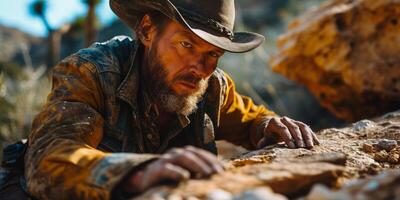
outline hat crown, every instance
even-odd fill
[[[235,17],[235,9],[234,0],[110,0],[110,7],[118,17],[132,28],[136,28],[143,17],[146,13],[150,13],[154,11],[158,11],[164,14],[168,17],[180,23],[202,39],[213,45],[225,50],[238,53],[252,50],[261,44],[264,40],[264,36],[250,32],[233,32]]]
[[[235,11],[234,0],[169,0],[180,10],[184,10],[192,13],[215,21],[229,29],[231,31],[233,31],[234,24],[235,18]]]

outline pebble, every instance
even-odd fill
[[[372,121],[368,120],[363,120],[359,121],[355,123],[353,123],[353,127],[351,128],[355,131],[361,131],[371,127],[374,127],[375,125],[376,124]]]
[[[207,200],[231,200],[233,199],[233,195],[230,193],[221,189],[216,189],[212,191],[208,194]]]
[[[242,199],[249,200],[286,200],[288,199],[284,196],[279,194],[274,193],[269,189],[261,187],[257,188],[255,188],[253,189],[247,190],[244,192],[235,196],[233,200],[244,200]]]
[[[372,144],[366,143],[364,143],[363,146],[363,151],[367,153],[375,153],[377,151]]]
[[[380,151],[374,154],[374,160],[378,161],[379,162],[386,162],[388,157],[388,153],[384,150]]]
[[[381,139],[381,141],[380,139],[376,145],[375,145],[378,149],[379,150],[386,150],[388,152],[397,147],[397,141],[395,140]]]
[[[388,156],[387,161],[393,164],[395,164],[399,163],[399,161],[400,155],[395,153],[390,153]]]

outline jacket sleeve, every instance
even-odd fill
[[[234,83],[228,74],[224,73],[227,84],[220,112],[220,124],[217,129],[216,140],[225,140],[244,147],[248,149],[255,149],[258,141],[262,138],[265,125],[267,124],[271,116],[276,116],[276,114],[265,107],[261,105],[255,105],[251,98],[241,95],[236,92]]]
[[[83,60],[76,56],[71,56],[60,63],[53,69],[53,86],[43,110],[34,119],[29,137],[29,145],[25,159],[25,173],[29,193],[39,199],[110,199],[112,191],[125,175],[141,164],[155,158],[155,155],[126,153],[107,153],[96,149],[102,139],[104,122],[103,118],[99,113],[102,106],[102,97],[100,85],[94,65]]]

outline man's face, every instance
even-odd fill
[[[176,112],[184,114],[190,114],[195,108],[196,104],[204,93],[207,87],[209,77],[213,72],[217,66],[218,60],[223,54],[223,50],[206,42],[178,23],[174,21],[170,21],[164,26],[162,30],[157,30],[151,39],[149,43],[145,44],[146,48],[147,68],[144,73],[149,81],[150,88],[157,91],[161,106],[167,106],[166,111]]]

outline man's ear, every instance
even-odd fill
[[[151,17],[147,14],[145,14],[142,19],[139,25],[137,33],[136,33],[138,38],[142,43],[144,46],[149,47],[152,42],[156,32],[156,27],[152,21]]]

